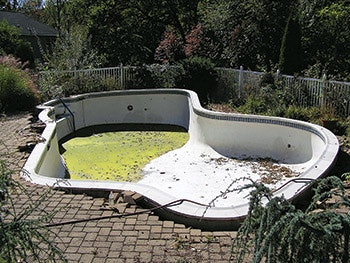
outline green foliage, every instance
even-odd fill
[[[293,75],[294,73],[298,72],[302,69],[303,63],[301,41],[301,29],[298,23],[295,18],[293,18],[291,13],[288,19],[282,40],[279,58],[279,62],[278,64],[279,68],[282,73],[287,74]]]
[[[300,107],[292,105],[290,105],[287,109],[284,115],[284,117],[294,119],[310,122],[315,122],[320,119],[321,115],[321,111],[319,107]]]
[[[33,200],[30,193],[18,182],[12,179],[14,171],[10,169],[4,161],[0,160],[0,190],[2,195],[0,211],[0,262],[48,262],[66,262],[61,250],[55,246],[54,239],[56,234],[44,226],[51,220],[54,214],[41,209],[41,205],[48,197],[51,194],[50,191],[45,192],[38,200]],[[25,200],[25,204],[20,210],[16,205],[16,199]]]
[[[199,98],[202,103],[207,104],[210,100],[217,87],[217,74],[215,70],[215,66],[208,58],[198,57],[194,56],[183,60],[178,63],[184,68],[184,74],[180,75],[177,81],[177,86],[194,91],[198,94]]]
[[[248,97],[245,103],[241,106],[236,109],[241,112],[251,114],[258,114],[280,116],[284,116],[287,109],[290,105],[293,105],[294,99],[293,95],[291,90],[283,85],[277,80],[275,80],[273,74],[269,73],[265,73],[261,78],[259,87],[257,90],[256,88],[249,92]]]
[[[104,1],[82,0],[63,1],[49,0],[45,2],[44,17],[46,22],[56,27],[62,36],[70,32],[73,25],[86,25],[93,49],[107,58],[104,66],[116,66],[116,64],[134,65],[149,64],[156,62],[173,62],[192,55],[209,57],[216,65],[226,67],[236,67],[243,66],[252,70],[275,71],[279,65],[282,72],[291,73],[303,71],[311,77],[319,78],[324,72],[332,78],[349,80],[349,41],[350,37],[348,0],[324,1],[254,0],[198,0],[194,1],[180,0],[158,0]]]
[[[70,30],[69,34],[65,34],[60,38],[58,38],[53,49],[52,54],[48,54],[47,59],[47,63],[46,68],[52,68],[56,70],[64,70],[85,69],[99,67],[104,63],[104,57],[98,55],[96,50],[91,47],[90,39],[88,36],[88,32],[86,27],[82,26],[73,26]]]
[[[244,262],[249,258],[249,262],[348,262],[349,258],[350,221],[348,215],[336,211],[336,209],[341,207],[350,208],[350,203],[348,198],[345,193],[343,185],[340,179],[336,177],[330,177],[318,181],[315,190],[315,194],[309,207],[305,210],[298,209],[283,197],[274,197],[269,189],[260,184],[252,182],[253,191],[251,192],[249,212],[247,217],[238,232],[237,236],[232,245],[232,252],[236,259],[236,262]],[[326,200],[333,197],[338,198],[339,201],[325,209],[317,210],[320,203],[324,205]],[[264,199],[269,201],[263,206]]]
[[[350,57],[350,48],[348,44],[350,40],[350,10],[348,1],[339,0],[337,1],[306,1],[301,2],[299,12],[301,17],[301,21],[303,37],[303,48],[307,53],[305,51],[305,58],[308,66],[307,71],[310,77],[320,78],[324,73],[330,78],[343,79],[346,81],[350,79],[349,69]]]
[[[39,99],[37,92],[36,87],[32,79],[33,77],[26,71],[21,69],[23,65],[22,63],[12,57],[2,57],[0,60],[0,110],[8,113],[17,111],[30,110],[38,103]]]
[[[270,71],[272,66],[276,65],[278,61],[280,47],[285,25],[294,1],[263,1],[251,0],[239,1],[234,0],[230,1],[219,1],[219,5],[216,1],[207,1],[210,2],[204,6],[212,11],[206,14],[204,22],[206,26],[212,28],[217,36],[219,41],[218,45],[224,45],[222,55],[228,64],[238,67],[242,65],[246,68],[254,69],[258,68]],[[212,14],[219,17],[212,18]]]
[[[133,80],[131,81],[127,84],[128,88],[137,89],[155,88],[159,88],[160,87],[160,83],[159,83],[157,78],[154,73],[150,70],[149,70],[147,66],[143,65],[144,66],[138,67],[134,70]]]
[[[34,55],[33,50],[30,43],[24,41],[20,39],[19,33],[19,29],[14,26],[10,26],[7,21],[3,20],[4,21],[0,21],[0,55],[6,55],[10,54],[18,58],[23,62],[29,62],[31,66],[34,64]]]
[[[83,26],[73,26],[69,34],[65,34],[56,41],[52,54],[47,55],[47,63],[43,69],[39,82],[41,95],[44,100],[60,97],[96,91],[110,90],[117,89],[117,81],[111,78],[104,78],[102,82],[100,78],[93,75],[88,74],[74,74],[69,70],[84,69],[89,69],[99,67],[105,62],[105,58],[99,55],[97,51],[91,47],[90,39],[88,36],[87,28]],[[54,68],[54,71],[49,70]],[[69,71],[67,72],[60,72],[62,71]]]
[[[168,64],[159,65],[161,64],[152,64],[150,65],[144,65],[139,67],[133,68],[133,79],[126,84],[126,88],[138,88],[142,89],[147,88],[175,88],[177,79],[185,72],[181,66],[175,67],[177,66],[171,66]]]
[[[40,93],[42,100],[46,101],[51,99],[92,92],[108,91],[112,90],[123,89],[120,85],[120,79],[112,76],[108,77],[101,77],[96,74],[89,74],[89,71],[85,72],[63,71],[53,71],[45,71],[40,73],[39,85],[40,87]]]
[[[140,64],[153,62],[154,51],[160,40],[162,34],[165,28],[165,19],[169,17],[164,13],[164,8],[168,6],[162,1],[110,1],[106,0],[102,1],[86,1],[76,0],[71,2],[73,13],[84,8],[83,12],[79,11],[78,15],[74,23],[82,23],[87,25],[91,40],[92,46],[98,50],[100,54],[105,56],[107,60],[105,65],[114,66],[121,63],[126,64]]]
[[[244,105],[240,106],[237,110],[240,112],[250,114],[263,114],[267,112],[268,108],[268,106],[263,99],[254,98],[251,96],[249,96],[246,101]]]

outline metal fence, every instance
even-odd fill
[[[39,77],[39,85],[44,96],[48,97],[67,96],[77,93],[108,90],[122,89],[159,87],[168,88],[176,87],[176,77],[182,73],[181,68],[174,66],[152,65],[146,66],[141,69],[139,67],[125,66],[116,67],[66,71],[50,71],[40,72]],[[290,76],[277,73],[273,75],[274,80],[294,94],[295,101],[298,105],[306,107],[311,106],[331,108],[339,115],[345,117],[350,116],[350,82],[343,82],[326,80],[326,78],[318,79]],[[257,92],[261,88],[263,79],[267,75],[264,73],[245,70],[241,67],[240,69],[222,68],[217,68],[218,78],[218,83],[217,96],[224,98],[239,98],[244,100],[253,92]]]
[[[296,77],[287,75],[283,75],[276,72],[273,76],[275,82],[293,93],[295,101],[298,106],[309,107],[322,107],[340,116],[347,117],[350,115],[350,82],[344,82],[327,80],[325,76],[321,79],[317,79],[301,77]],[[250,94],[258,91],[262,87],[263,78],[267,74],[260,72],[248,71],[241,68],[239,69],[217,68],[219,79],[219,91],[231,98],[234,96],[241,97],[244,99]]]

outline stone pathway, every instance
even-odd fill
[[[64,252],[68,262],[189,262],[228,262],[231,257],[231,243],[237,232],[209,232],[191,228],[171,221],[163,221],[153,213],[147,213],[147,210],[134,204],[126,203],[118,204],[119,213],[131,213],[132,215],[125,217],[109,217],[119,214],[107,207],[105,198],[99,197],[94,197],[84,194],[74,194],[56,190],[49,192],[49,198],[41,204],[41,209],[47,212],[57,211],[51,223],[70,222],[62,225],[56,225],[49,227],[58,237],[57,244]],[[39,139],[28,129],[31,115],[23,113],[13,116],[0,118],[0,158],[11,163],[11,168],[19,170],[25,163],[28,153],[19,151],[17,147],[27,148],[27,143]],[[19,178],[17,171],[15,178],[26,188],[32,199],[39,199],[41,195],[49,190],[47,187],[34,185]],[[20,210],[27,201],[17,197],[16,206]],[[79,219],[83,222],[73,223]],[[105,217],[105,219],[96,220],[100,217]],[[133,193],[124,193],[125,196]]]

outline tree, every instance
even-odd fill
[[[88,32],[86,27],[82,26],[74,26],[71,30],[69,34],[68,33],[64,35],[56,41],[54,48],[53,53],[47,57],[47,66],[56,70],[66,70],[83,69],[99,67],[103,64],[104,58],[98,55],[96,50],[91,47],[90,39],[88,36]]]
[[[115,65],[120,63],[129,64],[153,63],[154,54],[163,34],[168,26],[173,28],[176,33],[180,35],[180,39],[184,42],[186,33],[191,30],[192,26],[196,25],[197,17],[197,8],[199,0],[195,1],[175,0],[161,0],[153,1],[149,0],[113,1],[108,0],[98,1],[87,0],[89,1],[76,0],[66,1],[50,0],[46,7],[46,11],[47,17],[51,17],[51,21],[55,21],[56,28],[60,27],[62,32],[69,31],[69,27],[64,26],[63,21],[67,21],[68,25],[83,24],[87,26],[92,45],[99,53],[107,58],[107,65]]]
[[[0,21],[0,55],[12,54],[14,56],[21,59],[22,62],[29,62],[29,66],[33,66],[34,62],[34,55],[32,47],[30,43],[20,39],[19,30],[17,27],[9,25],[7,21]]]
[[[45,5],[43,17],[43,21],[58,30],[59,34],[59,36],[61,36],[67,32],[69,32],[70,28],[75,25],[74,20],[74,11],[73,9],[72,2],[67,0],[46,0]]]
[[[231,46],[236,37],[239,32],[244,10],[242,10],[241,1],[233,0],[210,0],[208,1],[202,1],[199,7],[200,21],[203,26],[203,30],[209,34],[214,41],[214,45],[219,52],[219,55],[212,57],[213,61],[218,61],[220,66],[235,66],[231,61],[237,61],[239,56],[243,53],[238,53],[232,52]],[[249,49],[253,45],[249,45],[245,48]]]
[[[285,30],[282,40],[279,58],[279,63],[278,67],[282,73],[293,75],[293,74],[302,70],[303,65],[303,61],[301,41],[301,29],[299,25],[297,20],[291,14],[288,19]]]
[[[307,52],[307,63],[311,72],[314,72],[312,77],[320,77],[326,73],[329,77],[345,79],[350,79],[350,75],[349,71],[350,65],[350,48],[348,44],[350,40],[350,11],[349,2],[346,0],[341,0],[337,1],[321,1],[316,4],[312,2],[310,3],[306,1],[301,7],[303,40],[303,47]]]
[[[155,56],[154,58],[156,62],[163,64],[172,64],[180,60],[185,58],[185,54],[184,45],[183,43],[176,33],[172,27],[171,27],[166,31],[165,31],[163,40],[160,42],[155,52]]]

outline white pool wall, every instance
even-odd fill
[[[157,189],[136,183],[120,182],[90,181],[63,179],[65,175],[64,163],[58,151],[58,141],[76,130],[86,127],[96,125],[126,123],[168,124],[181,126],[189,130],[190,138],[186,147],[200,148],[204,146],[224,156],[231,157],[254,157],[271,158],[279,160],[283,163],[307,166],[306,171],[302,173],[300,177],[315,179],[324,176],[335,160],[339,146],[337,139],[332,133],[323,127],[299,121],[275,117],[220,113],[206,110],[201,107],[197,95],[191,91],[175,89],[156,89],[154,90],[133,90],[95,93],[79,95],[64,99],[64,103],[73,114],[74,118],[60,100],[50,101],[41,106],[42,111],[38,117],[47,125],[42,135],[45,140],[37,145],[34,149],[23,169],[23,175],[34,183],[84,189],[107,189],[130,190],[138,192],[158,204],[164,204],[177,199],[167,194],[163,189]],[[199,219],[206,211],[205,218],[222,220],[240,218],[244,217],[248,210],[248,204],[244,203],[228,208],[203,207],[187,203],[170,209],[176,214]],[[291,183],[276,193],[290,198],[303,191],[305,185]]]

